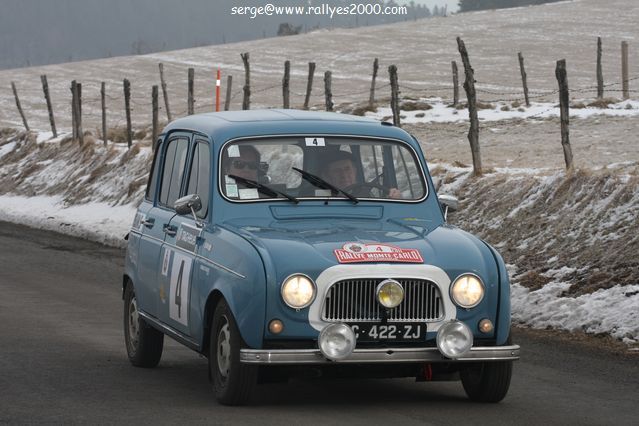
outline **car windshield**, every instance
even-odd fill
[[[375,199],[414,201],[423,199],[426,194],[425,181],[422,170],[411,147],[398,141],[378,140],[369,138],[325,137],[293,137],[243,140],[226,144],[221,152],[221,191],[231,201],[252,201],[278,198],[286,201],[288,196],[298,199],[336,197],[356,201]]]

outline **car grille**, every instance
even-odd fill
[[[352,279],[337,282],[329,288],[325,301],[323,312],[323,320],[330,322],[372,322],[381,321],[383,308],[376,299],[376,287],[384,279]],[[435,283],[427,280],[405,279],[396,279],[404,287],[404,299],[400,305],[393,309],[388,310],[387,317],[388,321],[405,322],[436,321],[444,318],[443,305],[439,289]]]

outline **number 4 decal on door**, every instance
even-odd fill
[[[171,271],[170,286],[170,293],[169,314],[170,318],[188,327],[188,311],[190,279],[192,260],[190,257],[174,252]]]

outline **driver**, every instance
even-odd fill
[[[328,182],[337,187],[348,191],[349,187],[360,185],[363,192],[353,194],[356,196],[370,196],[370,187],[366,187],[365,183],[360,184],[357,179],[357,173],[353,155],[349,152],[340,150],[334,153],[328,160],[327,164],[321,173],[321,177]],[[387,197],[397,199],[401,198],[401,192],[396,188],[389,188]]]

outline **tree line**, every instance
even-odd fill
[[[480,10],[493,9],[507,8],[541,4],[561,1],[563,0],[459,0],[459,12],[463,12]]]

